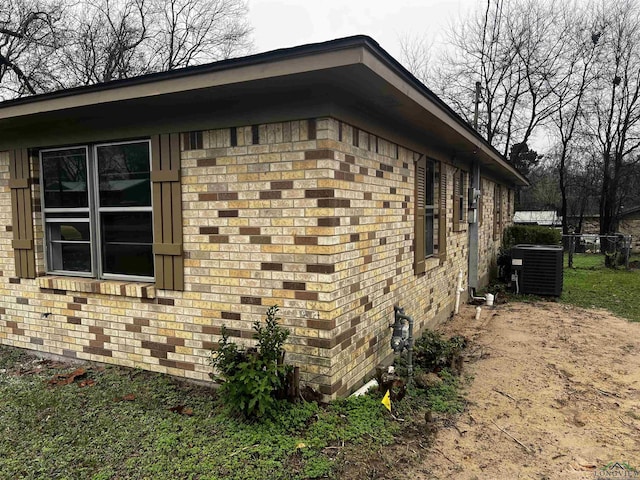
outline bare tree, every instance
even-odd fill
[[[449,45],[435,63],[439,67],[427,69],[422,59],[430,59],[430,44],[415,37],[401,40],[404,64],[419,78],[430,77],[432,88],[470,124],[474,124],[476,81],[481,85],[480,114],[477,129],[484,138],[506,156],[519,158],[519,149],[524,148],[537,130],[546,124],[560,105],[553,91],[558,83],[566,82],[563,62],[566,58],[567,37],[571,25],[563,21],[562,15],[567,12],[564,1],[556,0],[484,0],[472,15],[461,19],[449,28]]]
[[[514,110],[521,97],[522,80],[516,60],[517,56],[508,43],[505,6],[503,0],[487,0],[485,9],[476,11],[475,15],[462,21],[456,28],[452,28],[450,40],[451,50],[444,55],[443,62],[444,67],[440,73],[438,90],[457,112],[471,124],[473,116],[473,100],[475,93],[475,81],[480,80],[482,88],[482,113],[479,123],[479,132],[493,145],[505,144],[505,153],[509,150],[502,136],[505,130],[501,128],[505,120]]]
[[[70,20],[73,27],[68,30],[61,60],[66,76],[60,71],[61,81],[65,86],[86,85],[130,77],[147,72],[147,62],[144,55],[144,42],[150,39],[149,26],[150,12],[148,3],[144,0],[121,1],[115,0],[99,0],[93,3],[81,4],[76,7]]]
[[[560,214],[563,220],[562,226],[564,235],[569,233],[569,195],[570,185],[569,164],[574,163],[573,168],[580,171],[581,158],[570,158],[573,155],[579,157],[580,150],[574,147],[581,122],[584,118],[583,103],[589,89],[594,80],[594,64],[597,59],[599,42],[602,32],[589,9],[581,9],[575,4],[566,4],[561,11],[561,21],[565,24],[561,30],[565,33],[563,40],[566,46],[560,58],[560,69],[559,80],[549,85],[553,105],[557,105],[552,115],[552,126],[558,139],[557,154],[557,162],[558,180],[561,197]]]
[[[251,48],[251,29],[246,21],[247,0],[78,0],[75,4],[58,0],[0,0],[0,98],[8,98],[81,85],[88,85],[227,58],[245,53]]]
[[[629,169],[638,161],[636,153],[640,147],[640,9],[637,4],[629,0],[617,0],[602,5],[599,14],[603,28],[602,39],[602,53],[598,60],[596,75],[588,104],[590,109],[590,132],[598,147],[601,158],[601,169],[602,185],[600,193],[600,234],[615,233],[622,200],[620,193],[623,180]]]
[[[435,69],[432,63],[433,57],[432,53],[433,47],[433,41],[425,37],[404,35],[399,38],[401,53],[401,61],[406,68],[419,80],[426,85],[430,83]]]
[[[249,36],[251,29],[245,18],[248,4],[243,0],[156,0],[155,31],[152,50],[155,60],[153,68],[157,70],[169,70],[194,64],[229,58],[246,52],[250,46]]]
[[[478,131],[506,156],[514,145],[524,146],[539,127],[546,122],[558,107],[557,99],[552,94],[555,83],[563,81],[562,65],[566,43],[565,23],[559,21],[561,10],[555,0],[486,0],[482,7],[469,17],[450,28],[449,47],[437,63],[442,67],[435,69],[424,63],[423,58],[429,59],[429,43],[414,38],[401,41],[404,63],[418,78],[430,80],[434,84],[433,88],[464,118],[471,124],[474,112],[475,81],[479,81],[482,87],[481,106]]]
[[[63,12],[62,4],[41,0],[0,0],[0,99],[37,93],[51,88],[53,82],[52,71],[52,53],[58,49],[60,44],[57,33]]]

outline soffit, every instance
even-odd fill
[[[524,185],[528,182],[491,147],[447,107],[403,69],[375,43],[358,38],[352,41],[330,42],[307,48],[301,47],[265,56],[256,56],[259,61],[232,62],[230,67],[210,70],[197,68],[137,79],[25,99],[21,101],[0,103],[0,149],[21,146],[39,146],[88,139],[101,140],[106,138],[147,135],[156,133],[259,123],[332,114],[335,105],[376,119],[378,123],[403,132],[403,137],[415,139],[416,144],[435,145],[452,157],[466,161],[475,161],[498,177],[514,184]]]

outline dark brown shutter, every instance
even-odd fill
[[[482,225],[483,221],[483,200],[484,192],[481,188],[481,192],[477,200],[477,215],[478,225]]]
[[[179,134],[171,134],[153,135],[152,140],[152,168],[151,177],[153,184],[153,214],[154,234],[155,276],[157,288],[171,290],[184,290],[184,269],[182,237],[182,215],[180,173],[180,141]]]
[[[460,171],[456,170],[453,181],[453,231],[456,232],[460,230],[460,203],[459,201],[461,185],[460,184]]]
[[[439,191],[440,195],[439,202],[439,211],[438,240],[439,248],[438,253],[440,258],[443,259],[446,257],[446,240],[447,218],[447,183],[446,166],[441,163],[440,166],[440,185]]]
[[[499,240],[501,232],[500,233],[501,223],[501,187],[498,185],[494,185],[494,204],[493,227],[493,241]]]
[[[415,196],[416,200],[415,207],[415,249],[414,253],[415,263],[415,273],[420,274],[425,272],[425,212],[426,190],[426,160],[423,155],[416,163],[416,173]]]
[[[30,186],[31,182],[29,154],[27,149],[9,151],[9,165],[10,175],[9,186],[11,191],[12,211],[13,247],[14,251],[16,276],[23,278],[36,278],[33,227],[33,213]]]

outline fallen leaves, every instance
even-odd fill
[[[166,409],[172,412],[187,416],[192,416],[193,414],[193,410],[183,405],[179,405]]]
[[[114,398],[114,402],[127,401],[134,401],[136,397],[134,394],[126,394],[125,396],[119,397]]]
[[[77,380],[83,379],[87,375],[87,371],[83,368],[79,368],[68,374],[57,374],[52,377],[47,383],[49,387],[62,386],[67,385],[72,383]],[[82,382],[86,384],[81,386],[87,386],[86,382]]]

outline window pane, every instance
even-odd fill
[[[104,272],[110,274],[133,275],[138,276],[153,277],[154,273],[153,264],[153,254],[151,245],[127,245],[126,244],[105,244],[103,253],[104,259]]]
[[[431,256],[434,252],[434,214],[432,209],[427,209],[425,212],[425,256]]]
[[[82,148],[44,152],[42,154],[42,172],[44,188],[44,208],[61,208],[88,207],[86,150]]]
[[[137,244],[142,243],[147,243],[151,244],[153,240],[152,227],[152,216],[151,212],[106,212],[101,213],[102,233],[102,241],[108,243],[116,242],[133,243]]]
[[[120,144],[99,146],[96,148],[98,165],[100,205],[108,207],[121,206],[151,206],[150,168],[149,145],[147,141],[142,143]]]
[[[91,258],[90,245],[87,243],[74,243],[54,242],[50,244],[51,251],[50,262],[50,270],[61,270],[79,272],[91,272]]]
[[[61,270],[81,272],[91,272],[91,262],[90,231],[89,222],[49,222],[47,225],[47,233],[49,244],[49,270]]]
[[[83,241],[90,242],[90,230],[88,222],[48,222],[49,233],[48,236],[50,241]]]
[[[129,213],[101,213],[103,269],[104,273],[153,277],[154,272],[153,265],[151,212],[133,212]]]
[[[435,162],[432,160],[427,160],[426,185],[426,205],[434,205],[434,191],[435,169]]]

